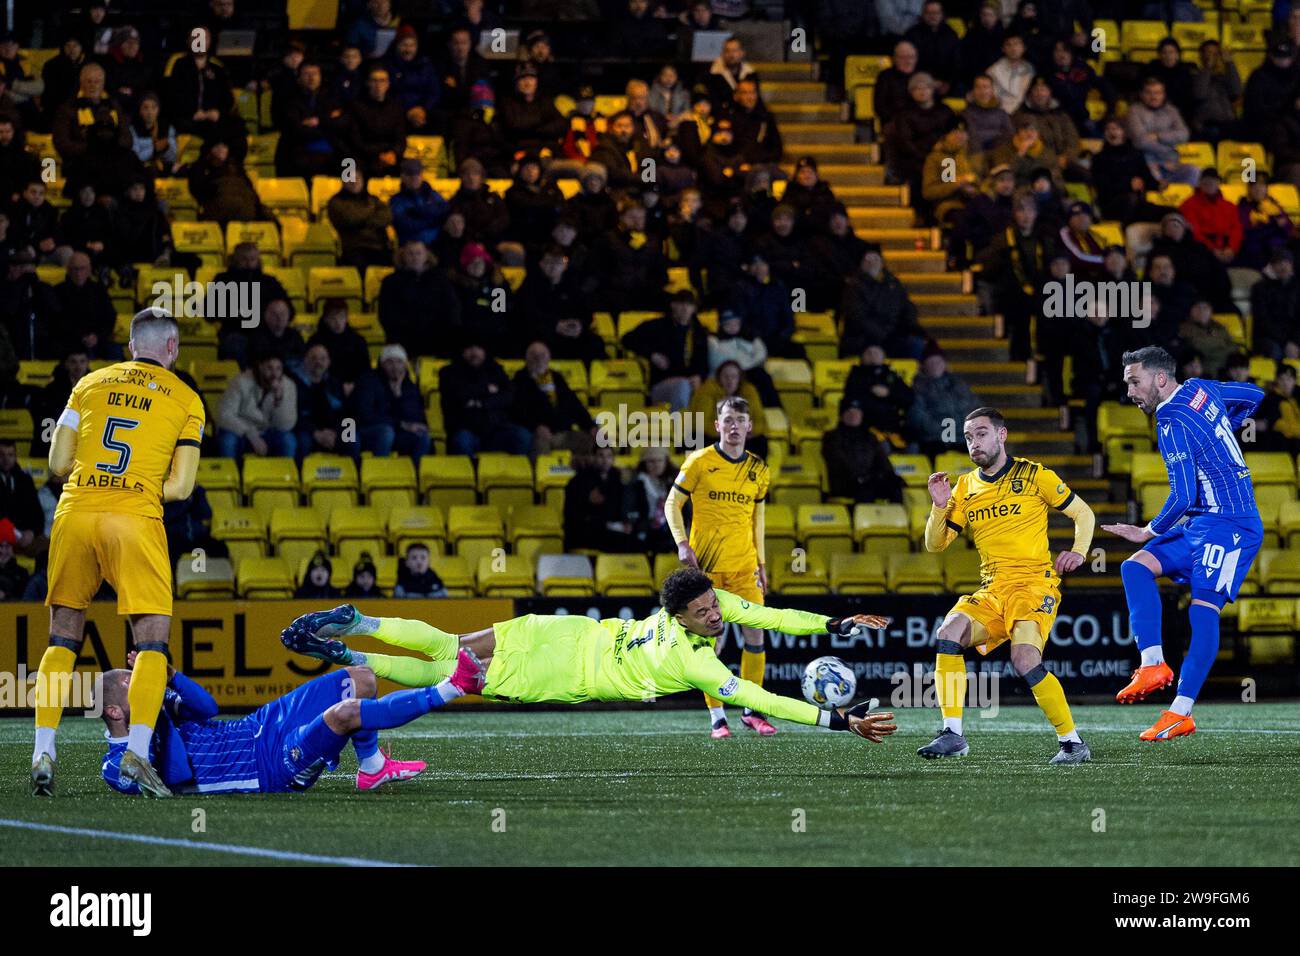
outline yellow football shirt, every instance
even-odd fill
[[[1048,535],[1049,508],[1065,509],[1076,496],[1056,473],[1038,463],[1020,458],[1011,458],[999,473],[986,478],[976,469],[961,475],[955,484],[945,517],[947,527],[959,534],[969,528],[981,559],[981,576],[986,583],[1027,578],[1057,578],[1051,557]]]
[[[701,570],[708,572],[754,571],[759,562],[754,540],[754,514],[757,504],[765,500],[770,482],[770,471],[761,458],[749,451],[734,459],[724,454],[716,443],[694,452],[685,459],[674,482],[676,488],[690,498],[692,509],[689,543],[699,562]]]
[[[75,386],[58,424],[77,430],[75,464],[57,505],[56,516],[70,512],[110,512],[162,518],[162,489],[177,445],[199,446],[204,425],[202,398],[173,373],[152,360],[132,360],[87,373]]]

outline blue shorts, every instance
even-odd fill
[[[1176,583],[1191,583],[1191,597],[1222,607],[1227,601],[1234,601],[1262,544],[1264,532],[1259,517],[1229,517],[1210,515],[1196,515],[1147,543],[1143,549],[1158,560],[1165,575]]]
[[[299,788],[291,786],[294,776],[307,770],[313,763],[323,759],[331,771],[337,767],[339,754],[346,739],[326,735],[327,746],[322,746],[318,738],[308,734],[309,726],[335,704],[354,697],[353,682],[347,670],[336,670],[314,679],[291,692],[261,707],[246,719],[257,721],[262,727],[256,739],[259,771],[263,792],[280,792]]]

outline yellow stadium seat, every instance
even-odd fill
[[[279,230],[274,222],[255,221],[251,222],[231,222],[227,224],[225,246],[227,257],[232,253],[237,245],[247,242],[255,244],[259,250],[264,266],[274,266],[280,264],[282,251]]]
[[[934,559],[933,555],[921,553],[896,553],[888,555],[887,578],[890,590],[899,593],[931,593],[943,590],[944,585],[942,564]]]
[[[277,216],[291,216],[305,219],[310,211],[311,198],[304,180],[298,177],[261,177],[256,182],[256,190],[261,201]]]
[[[380,542],[379,549],[382,554],[382,546],[386,535],[385,528],[388,518],[388,511],[371,506],[337,507],[331,511],[328,523],[328,533],[330,544],[336,547],[344,540],[364,540]]]
[[[813,361],[815,369],[816,362],[836,358],[838,354],[839,338],[832,313],[824,312],[795,312],[795,330],[793,341],[802,345],[808,358]]]
[[[319,514],[310,508],[277,509],[270,515],[268,537],[273,546],[277,546],[284,541],[310,541],[318,543],[323,546],[327,537],[326,527]]]
[[[616,335],[620,341],[638,327],[650,321],[664,317],[662,311],[646,311],[628,310],[619,314],[616,326],[617,330]]]
[[[1257,142],[1244,142],[1224,140],[1217,145],[1217,167],[1221,175],[1229,179],[1237,178],[1249,167],[1246,161],[1253,161],[1255,170],[1270,171],[1270,165],[1263,145]]]
[[[480,557],[477,563],[477,593],[484,597],[512,598],[534,596],[533,569],[529,559],[520,556],[500,554],[494,557],[488,556]]]
[[[439,392],[440,387],[440,371],[449,364],[449,360],[426,356],[422,356],[417,359],[416,366],[416,382],[422,395]]]
[[[782,398],[782,404],[792,421],[805,412],[812,406],[814,391],[813,373],[809,363],[800,359],[777,359],[769,358],[764,365]]]
[[[1296,600],[1290,597],[1275,598],[1251,597],[1240,600],[1238,610],[1238,627],[1241,632],[1246,633],[1291,632],[1295,626],[1297,606]]]
[[[197,217],[198,204],[190,192],[187,179],[180,177],[161,177],[154,180],[156,198],[167,205],[168,209],[180,219],[190,221]]]
[[[338,176],[322,175],[312,176],[310,192],[310,212],[314,216],[324,220],[326,207],[330,199],[342,189],[342,182]]]
[[[467,456],[445,455],[425,455],[420,460],[418,483],[420,493],[427,504],[439,506],[445,512],[451,507],[457,505],[471,505],[476,503],[476,477],[471,459]]]
[[[21,360],[19,364],[17,379],[19,384],[30,387],[41,387],[49,383],[52,379],[54,370],[59,363],[55,360]]]
[[[196,569],[194,560],[188,555],[183,555],[177,562],[175,569],[176,593],[182,599],[226,599],[233,598],[235,593],[233,564],[226,558],[206,558],[201,565],[201,570]]]
[[[445,144],[444,137],[427,135],[413,135],[407,137],[404,158],[414,158],[419,159],[427,174],[436,172],[443,157]]]
[[[34,487],[38,492],[47,482],[49,477],[48,458],[24,456],[18,456],[18,467],[32,479]]]
[[[798,505],[796,524],[796,531],[800,542],[810,553],[829,554],[836,552],[851,552],[853,548],[853,530],[848,509],[841,505]]]
[[[544,554],[538,556],[536,573],[537,589],[540,594],[547,597],[586,597],[595,595],[594,573],[590,559],[583,555],[559,554]]]
[[[1281,542],[1284,547],[1295,549],[1300,548],[1300,502],[1293,500],[1281,502],[1277,519],[1277,529],[1281,538]]]
[[[1118,402],[1104,402],[1098,407],[1097,420],[1098,438],[1104,442],[1112,438],[1134,436],[1148,439],[1152,433],[1151,419],[1133,404],[1122,404]]]
[[[1164,506],[1169,494],[1169,489],[1167,485],[1147,484],[1138,491],[1138,498],[1142,520],[1148,521],[1154,518]]]
[[[932,464],[930,459],[924,455],[899,454],[890,456],[890,460],[896,474],[901,478],[908,487],[919,488],[926,488],[931,470]]]
[[[1281,485],[1295,490],[1297,480],[1295,460],[1286,452],[1250,452],[1244,456],[1251,473],[1252,481],[1257,490],[1264,485]]]
[[[221,266],[225,261],[225,243],[220,224],[210,221],[197,221],[195,222],[178,222],[173,224],[173,237],[175,249],[179,252],[184,252],[198,255],[205,265]]]
[[[790,506],[821,503],[822,477],[823,465],[820,457],[813,455],[796,456],[784,458],[777,468],[772,469],[770,490],[771,500]]]
[[[788,504],[769,503],[765,506],[765,543],[769,561],[783,560],[792,553],[797,545],[795,514],[794,508]]]
[[[1273,532],[1279,521],[1281,508],[1285,505],[1296,501],[1296,489],[1294,485],[1271,483],[1255,484],[1254,489],[1257,507],[1267,532]],[[1266,542],[1265,547],[1270,546]]]
[[[162,292],[172,298],[179,282],[182,297],[186,295],[185,284],[191,280],[189,274],[184,270],[174,266],[158,266],[141,264],[136,267],[135,292],[135,305],[142,308],[152,303]],[[166,285],[166,290],[154,287],[160,283]]]
[[[844,66],[844,90],[851,90],[863,86],[874,86],[877,78],[882,71],[890,67],[892,63],[892,57],[885,55],[851,55],[846,58]]]
[[[1241,50],[1264,50],[1267,46],[1267,27],[1257,22],[1240,22],[1234,18],[1224,23],[1224,40],[1226,45],[1235,52]],[[1247,74],[1243,73],[1243,81]]]
[[[316,452],[309,454],[303,459],[301,471],[301,489],[308,494],[323,490],[357,490],[359,486],[358,475],[355,461],[348,456]]]
[[[236,587],[239,597],[247,599],[274,598],[287,598],[293,595],[293,580],[289,565],[280,557],[245,557],[236,566]]]
[[[478,455],[477,489],[485,503],[505,507],[531,505],[534,500],[534,478],[532,465],[527,455],[515,455],[497,452],[485,452]]]
[[[796,418],[789,428],[789,440],[794,455],[820,455],[824,434],[837,426],[839,417],[837,411],[832,408],[815,408],[807,411]]]
[[[238,492],[241,486],[241,479],[235,459],[222,458],[201,458],[197,470],[196,484],[203,487],[207,492],[222,491]]]
[[[367,267],[364,275],[363,286],[364,299],[368,306],[372,306],[378,302],[381,284],[386,277],[394,273],[395,269],[391,266],[382,266],[372,265]]]
[[[829,589],[829,576],[825,560],[816,555],[795,555],[794,557],[784,556],[768,565],[769,581],[773,592],[788,595],[824,595]]]
[[[400,498],[408,504],[413,504],[417,490],[417,479],[415,467],[409,458],[372,458],[363,458],[361,466],[360,477],[361,490],[368,503],[373,501],[377,492],[384,491],[397,491],[405,494]],[[392,496],[384,496],[391,500]]]
[[[1143,488],[1151,486],[1159,487],[1167,492],[1168,488],[1168,473],[1162,456],[1157,452],[1139,452],[1133,454],[1132,463],[1131,485],[1136,492],[1140,492]]]
[[[871,553],[911,550],[911,533],[908,513],[902,504],[856,504],[853,510],[853,536],[863,552]]]
[[[1268,193],[1287,213],[1293,217],[1300,213],[1300,191],[1293,183],[1276,182],[1269,185]]]
[[[857,554],[849,552],[837,552],[830,555],[829,572],[830,589],[837,594],[885,593],[886,588],[886,574],[883,556],[876,554]]]
[[[342,266],[313,266],[308,270],[307,289],[308,306],[314,309],[326,298],[342,298],[347,301],[349,310],[362,311],[363,288],[360,274],[355,268]]]
[[[1184,59],[1189,55],[1197,56],[1200,45],[1207,40],[1219,40],[1219,27],[1217,23],[1201,22],[1203,23],[1172,23],[1172,34],[1182,48]]]
[[[446,524],[443,511],[437,507],[425,505],[395,506],[389,510],[386,528],[389,542],[397,553],[402,554],[411,543],[423,543],[429,546],[432,553],[440,554],[445,550],[446,538]]]
[[[1164,22],[1153,20],[1125,20],[1121,42],[1121,48],[1132,60],[1134,51],[1154,51],[1162,39],[1169,34]]]
[[[956,593],[972,593],[981,586],[980,561],[978,551],[971,549],[950,547],[942,554],[943,562],[944,586],[948,591]]]
[[[535,555],[542,553],[557,553],[563,551],[563,531],[560,512],[545,505],[523,505],[512,507],[507,515],[506,524],[507,539],[513,552],[531,559]]]
[[[202,392],[217,391],[223,391],[233,378],[241,373],[238,362],[231,360],[203,361],[197,360],[191,363],[190,372]]]
[[[536,462],[534,484],[536,495],[543,504],[553,508],[562,508],[565,489],[576,473],[571,463],[571,453],[567,451],[556,451],[538,455]]]
[[[250,495],[255,491],[267,489],[290,490],[296,494],[300,486],[299,472],[294,459],[285,457],[271,457],[263,458],[249,455],[244,457],[242,480],[242,489],[245,495]]]
[[[1260,571],[1260,582],[1265,592],[1287,594],[1294,594],[1300,591],[1300,553],[1278,549],[1264,549],[1259,552],[1258,560]]]
[[[963,473],[972,470],[975,466],[966,452],[953,451],[939,453],[934,459],[934,469],[936,473],[943,472],[949,475],[950,483],[955,483],[956,479]]]
[[[591,363],[590,376],[591,397],[596,406],[609,407],[625,404],[636,406],[645,404],[647,385],[640,365],[635,359],[613,359],[609,360],[596,360]]]
[[[456,551],[473,564],[482,556],[489,555],[496,549],[504,549],[505,533],[500,511],[495,507],[484,505],[453,505],[447,511],[448,541]]]
[[[636,597],[653,595],[655,591],[650,564],[643,554],[602,554],[597,556],[595,566],[595,577],[597,594],[608,597]]]

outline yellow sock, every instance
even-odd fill
[[[1041,680],[1031,685],[1031,690],[1041,710],[1055,728],[1058,737],[1063,737],[1072,732],[1075,728],[1071,712],[1062,685],[1056,676],[1048,672]]]
[[[153,729],[162,706],[167,683],[167,657],[159,651],[146,650],[138,653],[133,668],[128,690],[128,698],[131,725],[143,725]]]
[[[963,705],[967,687],[967,673],[963,654],[955,654],[937,653],[936,658],[935,683],[937,699],[942,717],[946,719],[961,719],[963,711]]]
[[[76,655],[69,647],[48,646],[39,662],[35,704],[35,727],[57,729],[69,696],[69,678],[75,667]]]
[[[406,656],[393,656],[374,653],[365,653],[365,663],[378,677],[385,678],[409,687],[428,687],[435,686],[450,677],[457,666],[455,661],[427,660]]]
[[[459,635],[445,632],[423,621],[397,618],[378,618],[378,627],[372,632],[373,636],[387,644],[416,651],[436,660],[455,660],[459,650]]]
[[[765,651],[761,649],[756,652],[750,649],[749,645],[746,645],[742,653],[740,668],[740,678],[762,687],[764,681],[766,656]]]
[[[722,707],[723,705],[722,701],[716,699],[706,694],[704,696],[707,708],[712,709]]]

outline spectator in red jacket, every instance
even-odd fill
[[[1226,265],[1235,258],[1242,241],[1242,227],[1237,208],[1222,196],[1220,177],[1217,171],[1212,168],[1202,170],[1196,191],[1178,207],[1191,229],[1195,239],[1210,249],[1219,261]]]

